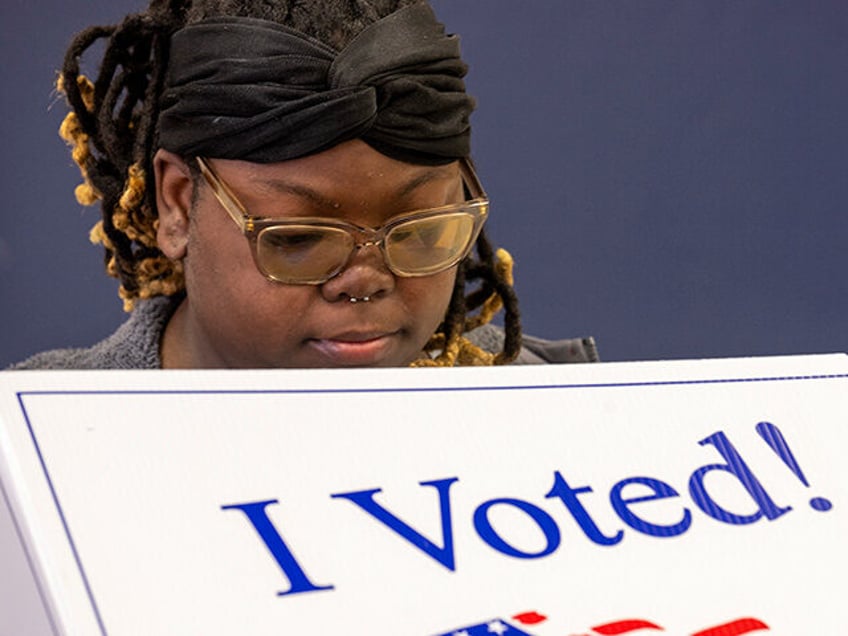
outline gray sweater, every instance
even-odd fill
[[[159,346],[164,328],[180,301],[180,297],[158,297],[145,301],[139,302],[129,318],[110,336],[89,348],[57,349],[40,353],[10,367],[11,370],[38,369],[161,369]],[[598,361],[596,346],[592,337],[551,341],[524,335],[521,354],[513,364],[532,364],[586,362]],[[501,351],[505,334],[499,327],[485,325],[467,334],[470,340],[487,351]]]

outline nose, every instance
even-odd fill
[[[396,281],[393,273],[387,267],[378,243],[373,241],[367,241],[357,245],[355,251],[342,271],[321,286],[322,296],[329,302],[346,302],[353,298],[362,298],[367,297],[373,299],[381,298],[391,293],[394,289]]]

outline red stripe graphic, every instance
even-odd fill
[[[547,620],[547,616],[541,614],[535,611],[530,611],[522,613],[513,616],[512,618],[523,624],[534,625]]]
[[[760,630],[769,630],[769,627],[764,623],[756,619],[750,618],[742,618],[695,633],[691,636],[737,636]]]
[[[655,624],[648,621],[637,619],[629,619],[606,624],[593,627],[592,630],[605,636],[613,636],[627,633],[643,629],[663,630],[663,628]]]

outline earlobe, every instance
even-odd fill
[[[180,157],[163,149],[159,149],[154,157],[153,161],[156,189],[156,201],[159,221],[157,240],[160,250],[171,260],[180,260],[186,257],[189,232],[189,215],[193,202],[194,183],[190,169]]]

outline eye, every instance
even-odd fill
[[[346,260],[352,248],[353,239],[347,232],[338,228],[301,225],[269,227],[259,234],[257,245],[257,255],[267,271],[279,272],[279,279],[289,278],[293,271],[306,267],[312,272],[331,272]]]
[[[314,248],[326,238],[325,233],[318,231],[304,231],[292,230],[290,231],[277,228],[266,232],[263,236],[263,242],[269,247],[284,251],[296,251],[308,250]]]
[[[322,254],[332,250],[331,246],[333,242],[325,231],[301,228],[285,228],[277,227],[265,231],[260,235],[259,250],[263,258],[272,259],[278,263],[299,264],[323,258]]]
[[[452,249],[456,244],[464,242],[464,238],[470,231],[474,221],[469,215],[462,213],[454,213],[409,221],[398,226],[391,231],[389,240],[395,246],[401,246],[405,249],[421,249],[444,248]]]
[[[402,245],[407,248],[426,248],[435,246],[445,232],[444,227],[440,222],[414,221],[397,227],[391,233],[391,240],[394,245]]]

